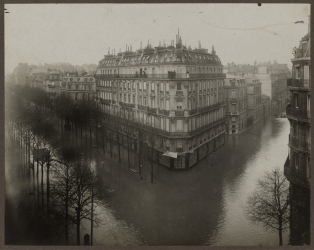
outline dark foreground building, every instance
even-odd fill
[[[294,48],[295,56],[292,60],[293,66],[292,70],[291,102],[286,109],[286,113],[290,123],[289,148],[289,155],[285,164],[284,169],[285,175],[290,182],[291,219],[290,224],[290,244],[297,245],[310,244],[310,198],[311,160],[310,156],[311,146],[310,96],[311,81],[310,80],[310,28],[308,34],[303,37],[298,48]]]

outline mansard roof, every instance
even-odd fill
[[[218,56],[213,54],[208,53],[206,49],[197,49],[193,50],[181,48],[169,48],[161,47],[156,47],[153,49],[148,49],[138,50],[134,52],[128,51],[122,53],[118,53],[118,55],[106,55],[105,58],[100,61],[98,67],[128,66],[131,66],[147,64],[175,63],[197,64],[216,65],[222,65],[220,60]]]

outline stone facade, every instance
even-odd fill
[[[261,83],[257,77],[252,77],[250,78],[246,78],[247,82],[247,109],[248,125],[250,125],[256,122],[262,118],[263,116],[263,107],[261,101],[262,101],[261,92]]]
[[[226,126],[226,132],[229,134],[238,134],[244,131],[247,127],[247,91],[246,80],[243,78],[229,78],[225,80],[225,87],[224,94],[225,92],[226,110],[227,123]]]
[[[292,60],[293,66],[292,70],[291,97],[291,102],[286,109],[286,113],[290,123],[289,148],[289,154],[286,162],[284,166],[284,171],[285,175],[290,182],[291,219],[290,226],[290,244],[297,245],[310,244],[310,197],[311,161],[310,153],[311,151],[311,124],[310,101],[311,90],[310,71],[310,28],[309,33],[301,39],[299,48],[294,48],[295,56]]]
[[[79,100],[83,100],[94,101],[96,96],[95,81],[95,80],[94,76],[88,75],[72,75],[68,73],[64,78],[61,85],[61,93],[65,93],[68,94],[73,101]]]
[[[147,144],[151,145],[149,138],[153,133],[154,148],[158,154],[157,161],[170,169],[177,170],[189,169],[201,159],[224,144],[225,124],[224,80],[225,76],[222,72],[223,67],[213,47],[211,54],[201,47],[193,50],[182,45],[181,38],[178,34],[175,46],[174,42],[169,46],[160,46],[153,48],[149,45],[132,53],[131,48],[117,54],[106,55],[99,63],[96,75],[97,97],[107,120],[116,121],[115,125],[125,123],[132,132],[132,136],[136,141],[143,132]]]

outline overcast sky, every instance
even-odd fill
[[[148,41],[154,46],[164,41],[168,46],[175,36],[179,27],[183,44],[190,45],[194,48],[198,46],[198,41],[201,41],[202,47],[207,48],[211,51],[212,44],[224,65],[229,62],[253,64],[255,60],[260,62],[277,60],[278,63],[286,63],[291,67],[292,48],[299,45],[300,39],[307,33],[310,10],[310,4],[264,4],[260,7],[256,4],[8,4],[4,6],[9,13],[5,13],[5,61],[6,73],[11,73],[19,62],[26,62],[30,64],[66,62],[76,65],[81,65],[85,63],[98,63],[108,51],[108,47],[118,52],[120,48],[124,52],[126,44],[132,46],[133,50],[139,49],[141,41],[145,46]],[[295,24],[296,21],[304,21],[304,23]]]

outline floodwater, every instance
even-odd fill
[[[226,136],[226,144],[215,153],[213,157],[209,156],[189,171],[181,172],[172,172],[154,163],[154,182],[152,185],[150,163],[144,161],[143,180],[141,180],[139,174],[129,169],[127,162],[127,153],[124,149],[121,164],[118,160],[116,146],[112,159],[109,152],[103,153],[103,149],[94,149],[90,154],[91,159],[108,190],[107,206],[100,205],[96,208],[103,223],[94,229],[93,245],[194,245],[227,246],[247,246],[252,245],[277,246],[279,242],[277,231],[266,231],[262,225],[254,225],[245,215],[244,210],[248,196],[253,190],[259,178],[267,171],[277,166],[283,168],[288,152],[289,123],[287,119],[277,119],[269,117],[253,125],[241,135]],[[90,221],[84,221],[81,230],[82,238],[86,233],[90,234]],[[131,169],[138,169],[137,155],[131,154]],[[288,230],[284,235],[284,245],[288,245]],[[6,180],[10,178],[6,176]]]

